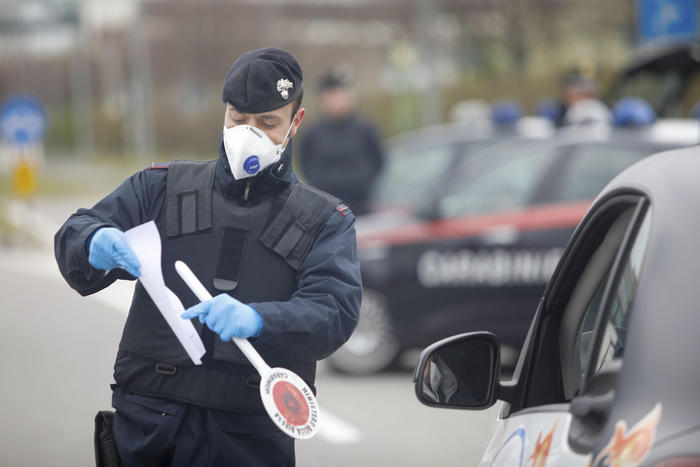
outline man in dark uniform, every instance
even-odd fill
[[[556,127],[560,127],[568,124],[567,119],[567,112],[578,102],[585,100],[598,99],[598,89],[596,80],[592,71],[586,67],[581,66],[569,70],[564,76],[562,80],[559,100],[554,102],[551,112],[551,118]]]
[[[294,464],[294,441],[278,430],[266,414],[259,397],[259,376],[230,339],[234,337],[248,338],[270,365],[290,368],[313,387],[316,361],[329,355],[349,338],[357,323],[361,297],[361,284],[352,212],[336,198],[301,183],[291,169],[291,140],[302,121],[302,72],[295,58],[281,49],[262,49],[243,54],[227,72],[223,92],[226,112],[218,159],[205,162],[175,161],[136,173],[91,209],[78,209],[55,235],[55,255],[65,280],[83,296],[99,291],[118,279],[132,280],[139,275],[139,261],[125,244],[123,231],[154,219],[161,233],[163,274],[167,285],[181,299],[198,330],[207,351],[200,366],[194,366],[141,284],[137,285],[116,358],[113,389],[114,431],[118,451],[125,465],[203,465],[278,466]],[[215,298],[200,305],[172,266],[177,258],[186,261]]]
[[[349,204],[355,214],[359,215],[367,213],[370,208],[368,204],[371,187],[383,165],[384,159],[383,149],[378,136],[372,125],[360,116],[356,110],[348,71],[337,67],[323,77],[320,83],[320,103],[321,117],[315,125],[306,130],[302,140],[301,163],[302,174],[311,185],[341,198]]]

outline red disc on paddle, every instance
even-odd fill
[[[310,412],[308,402],[301,392],[293,385],[286,381],[278,381],[273,388],[273,397],[274,403],[278,411],[289,424],[296,426],[304,426],[309,420]]]
[[[319,428],[319,410],[317,402],[311,389],[299,376],[292,372],[283,368],[273,368],[261,378],[260,391],[262,402],[272,421],[285,433],[292,437],[299,439],[309,439],[317,433]]]

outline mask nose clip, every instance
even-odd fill
[[[254,127],[250,126],[248,126],[248,129],[254,134],[258,137],[262,139],[263,139],[263,135]]]

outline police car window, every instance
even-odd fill
[[[375,197],[376,202],[382,204],[391,204],[414,205],[418,199],[425,195],[425,190],[430,190],[447,170],[452,161],[455,149],[454,143],[445,143],[416,149],[408,148],[404,146],[393,149],[387,158],[385,168],[376,184]]]
[[[700,100],[700,70],[695,69],[687,79],[687,81],[685,93],[679,104],[681,107],[679,117],[692,117],[691,113],[693,108]]]
[[[596,143],[579,145],[574,149],[569,163],[564,170],[559,181],[559,192],[555,197],[555,201],[568,201],[592,199],[602,190],[609,181],[626,168],[645,156],[656,152],[657,148],[649,146],[636,145],[602,144]]]
[[[514,143],[509,145],[500,145],[496,148],[487,150],[470,158],[455,176],[456,180],[443,195],[439,204],[440,216],[447,218],[499,211],[516,210],[528,205],[544,173],[556,154],[556,149],[550,146],[531,151],[526,151],[527,145]]]
[[[475,154],[478,154],[482,150],[491,146],[495,143],[495,140],[485,139],[481,140],[465,141],[458,144],[459,148],[457,153],[460,158],[458,162],[462,160],[461,158],[471,157]]]
[[[604,327],[598,332],[603,332],[603,337],[597,352],[597,357],[595,369],[596,373],[603,369],[607,363],[622,357],[624,352],[630,312],[639,283],[644,255],[649,236],[651,224],[651,209],[646,214],[622,271],[619,283],[615,289],[613,300]]]
[[[664,99],[679,92],[683,85],[683,78],[680,70],[671,68],[663,70],[653,69],[642,70],[628,77],[625,81],[620,91],[618,98],[627,97],[639,97],[645,100],[655,109],[660,109],[664,103]]]

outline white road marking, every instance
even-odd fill
[[[49,240],[60,227],[37,211],[33,210],[18,202],[8,203],[8,209],[12,221],[22,225],[29,220],[38,239],[43,241],[43,248],[37,251],[6,249],[0,249],[0,268],[37,276],[47,279],[63,281],[54,258],[52,245]],[[329,443],[338,444],[345,444],[358,443],[362,438],[362,431],[325,409],[321,407],[320,424],[318,437]],[[84,298],[94,300],[102,305],[119,312],[126,316],[131,302],[135,282],[119,280],[103,290]]]
[[[40,277],[44,279],[63,281],[54,258],[50,251],[36,251],[0,249],[0,268],[7,270]],[[117,311],[126,316],[131,302],[135,282],[119,280],[108,287],[92,295],[85,297],[85,299],[94,301],[101,306]]]
[[[320,410],[320,425],[318,433],[319,437],[330,443],[341,444],[357,443],[362,439],[362,432],[350,424],[321,407]]]
[[[6,203],[8,219],[11,222],[17,227],[31,232],[32,236],[42,243],[47,249],[53,247],[53,238],[55,234],[61,226],[43,214],[39,210],[24,202],[17,200],[11,200]]]
[[[17,271],[42,277],[48,279],[63,280],[53,255],[53,237],[60,227],[53,220],[22,202],[13,200],[7,203],[7,212],[10,220],[18,227],[30,230],[37,240],[41,242],[41,248],[35,251],[19,250],[3,250],[2,255],[2,266]],[[118,311],[126,317],[133,293],[135,282],[118,280],[108,287],[85,298],[99,302],[102,305]]]

